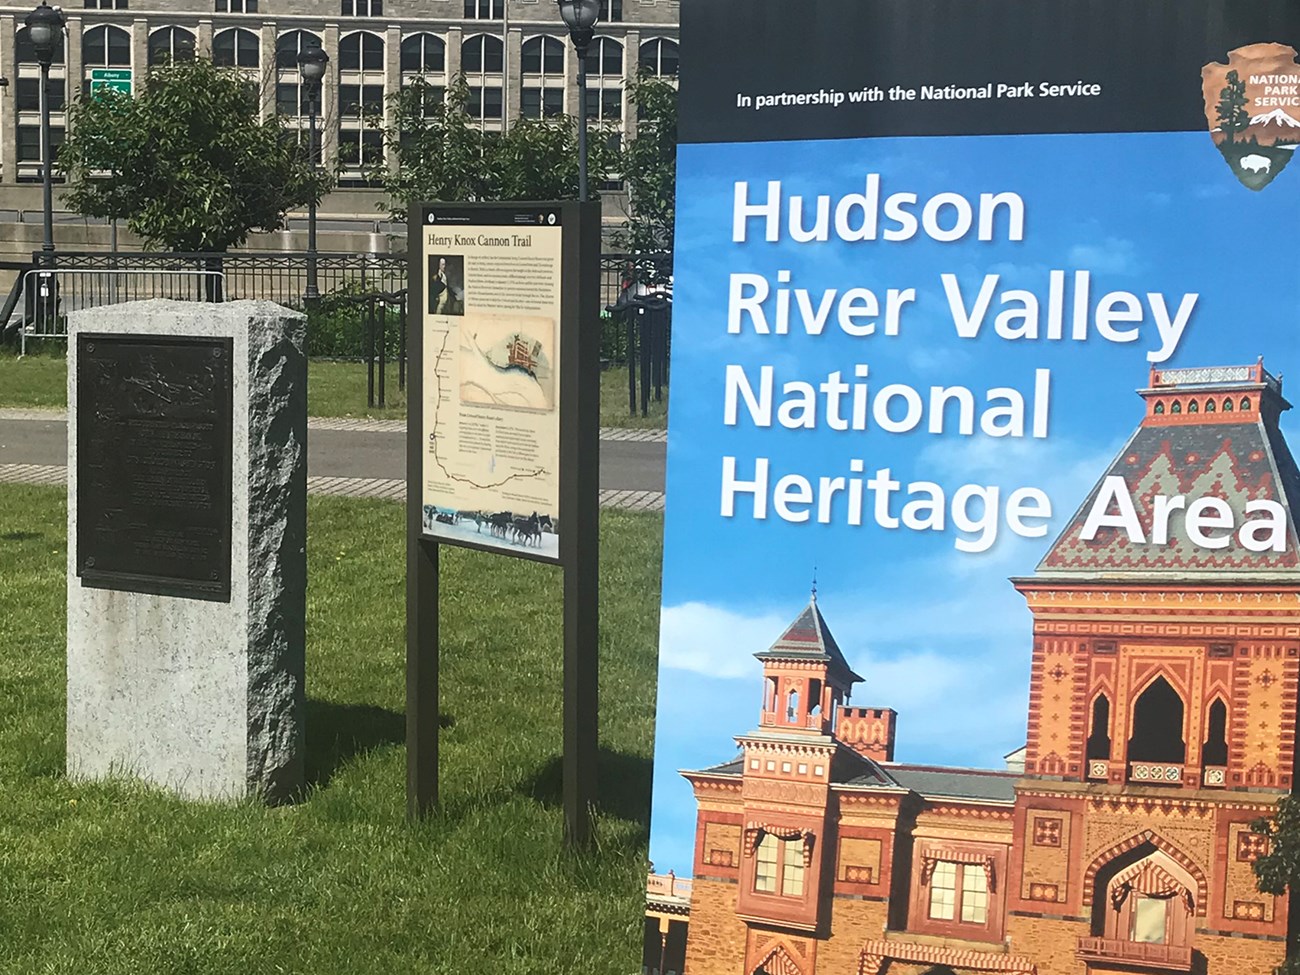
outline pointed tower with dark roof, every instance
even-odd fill
[[[764,701],[759,727],[786,733],[829,735],[833,729],[837,710],[848,698],[853,684],[864,679],[853,672],[828,628],[817,604],[814,592],[807,606],[768,650],[754,655],[764,666]]]

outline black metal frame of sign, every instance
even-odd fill
[[[565,202],[477,203],[414,203],[408,213],[408,354],[413,365],[408,378],[407,476],[407,787],[409,817],[420,818],[438,804],[438,554],[443,543],[559,564],[564,572],[563,743],[563,803],[566,841],[571,847],[588,847],[592,837],[591,812],[595,802],[598,728],[599,337],[598,299],[600,224],[600,203]],[[448,227],[493,225],[522,231],[530,227],[559,225],[561,232],[558,333],[559,519],[558,558],[462,538],[436,537],[424,530],[424,462],[428,446],[424,441],[424,321],[429,301],[424,231],[431,223]]]
[[[231,592],[233,401],[233,343],[231,338],[168,335],[79,333],[76,352],[77,527],[74,564],[83,586],[214,601],[229,601]]]

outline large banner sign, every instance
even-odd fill
[[[697,975],[829,975],[1148,972],[1271,973],[1286,957],[1287,896],[1261,889],[1253,867],[1271,843],[1251,826],[1293,788],[1300,658],[1300,475],[1288,443],[1300,436],[1283,378],[1300,372],[1300,91],[1300,7],[1290,0],[809,0],[700,0],[683,4],[675,319],[660,671],[645,972]]]

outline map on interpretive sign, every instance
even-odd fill
[[[551,411],[555,406],[554,340],[554,321],[540,317],[528,318],[483,315],[465,319],[460,328],[461,350],[460,393],[462,402],[468,404],[504,406]]]
[[[423,324],[423,533],[440,541],[480,546],[543,559],[558,559],[559,351],[561,228],[558,213],[504,210],[478,212],[466,220],[461,212],[428,211],[423,230],[425,266],[441,269],[426,279]],[[461,284],[454,307],[440,298],[452,287],[459,271]]]

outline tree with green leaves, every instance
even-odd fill
[[[412,200],[472,201],[576,199],[578,192],[577,126],[573,118],[518,119],[506,133],[484,131],[468,111],[469,87],[461,75],[444,91],[417,79],[390,97],[392,121],[385,129],[377,119],[373,124],[381,129],[388,154],[398,160],[395,167],[376,162],[368,174],[386,190],[388,211],[395,220],[404,221]],[[596,126],[589,141],[589,181],[593,186],[616,168],[617,154]]]
[[[1251,118],[1246,110],[1247,99],[1245,83],[1240,78],[1235,69],[1228,73],[1226,79],[1227,83],[1220,93],[1220,100],[1217,107],[1217,118],[1220,128],[1226,135],[1229,142],[1235,141],[1235,135],[1249,126]]]
[[[1289,893],[1294,897],[1300,897],[1300,796],[1288,795],[1281,798],[1272,817],[1258,819],[1251,823],[1251,832],[1268,838],[1267,848],[1252,864],[1257,886],[1262,893],[1276,895]],[[1280,975],[1300,975],[1300,945],[1288,945],[1287,963],[1279,970]]]
[[[150,246],[188,252],[223,252],[244,242],[251,231],[282,229],[287,211],[320,199],[330,186],[330,177],[312,165],[299,141],[275,118],[260,120],[257,91],[233,70],[216,67],[207,59],[173,61],[152,69],[134,98],[103,89],[79,100],[72,109],[68,136],[59,154],[59,166],[68,180],[68,205],[83,215],[121,219]]]
[[[630,253],[667,253],[672,251],[675,227],[675,191],[677,132],[677,88],[667,81],[652,77],[642,77],[629,92],[637,114],[637,135],[624,150],[621,169],[628,191],[628,225],[618,236],[618,242]]]

